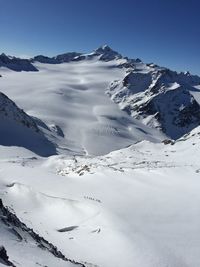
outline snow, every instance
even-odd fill
[[[1,172],[1,195],[5,203],[13,208],[17,215],[21,219],[30,227],[54,244],[66,255],[81,262],[87,262],[99,266],[153,266],[199,266],[200,260],[198,251],[199,239],[199,214],[200,210],[197,204],[200,200],[199,192],[200,188],[199,173],[200,168],[199,159],[200,130],[193,133],[173,145],[155,144],[148,141],[144,141],[127,148],[116,151],[104,156],[96,157],[64,157],[63,155],[53,156],[47,159],[41,158],[34,159],[24,155],[4,160],[8,156],[4,154],[0,164]]]
[[[27,115],[25,112],[15,105],[15,103],[6,96],[0,92],[0,121],[1,125],[0,136],[0,144],[7,146],[21,146],[33,151],[38,154],[44,156],[48,156],[54,154],[56,154],[56,150],[54,145],[45,138],[44,134],[39,129],[34,119]]]
[[[0,232],[1,240],[0,242],[3,243],[6,248],[7,253],[9,257],[9,261],[10,261],[17,266],[26,266],[30,267],[43,266],[56,267],[54,266],[65,267],[72,267],[77,266],[69,262],[62,261],[61,259],[58,259],[45,250],[39,248],[35,242],[33,241],[31,237],[24,233],[23,232],[21,233],[25,240],[21,241],[18,239],[14,231],[7,226],[0,222]],[[3,264],[0,259],[0,266],[4,266],[3,267],[7,266],[7,264]]]
[[[119,105],[119,107],[133,117],[140,120],[146,125],[153,128],[159,129],[172,139],[177,139],[189,132],[200,124],[200,118],[199,91],[198,87],[200,82],[200,77],[191,75],[188,73],[178,73],[158,66],[135,62],[123,79],[113,81],[107,89],[107,93],[113,101]]]
[[[126,104],[126,100],[134,101],[131,91],[136,91],[136,97],[139,103],[147,101],[153,96],[144,93],[147,85],[154,97],[160,97],[158,105],[166,111],[173,103],[174,95],[178,100],[178,109],[184,110],[193,100],[198,103],[199,95],[198,78],[187,73],[183,74],[172,73],[153,64],[145,64],[138,60],[125,62],[137,71],[124,80],[128,69],[123,66],[125,60],[114,53],[114,60],[109,58],[113,53],[108,46],[100,48],[108,54],[109,61],[100,59],[95,51],[82,60],[59,64],[33,63],[39,72],[15,72],[1,67],[0,89],[18,105],[14,108],[10,99],[7,106],[9,117],[1,114],[0,145],[0,199],[25,225],[58,248],[65,257],[83,264],[87,267],[199,267],[200,221],[200,193],[200,162],[200,127],[196,127],[174,142],[167,140],[161,142],[166,136],[155,129],[151,129],[121,110],[105,93],[112,81],[112,93],[121,92],[124,102],[118,97],[119,104]],[[48,250],[41,249],[29,233],[17,229],[23,237],[22,241],[18,240],[11,227],[0,220],[0,244],[5,247],[11,262],[18,266],[35,267],[39,265],[53,267],[75,266],[74,264],[54,257]],[[56,150],[47,157],[38,152],[33,142],[38,133],[22,124],[17,118],[23,114],[27,120],[37,124],[40,133]],[[156,119],[155,114],[144,117],[144,122],[149,125]],[[155,88],[155,75],[159,80],[158,85],[165,83],[166,87]],[[189,82],[189,89],[185,94],[184,87]],[[41,143],[38,148],[43,151],[46,146]],[[10,143],[1,143],[5,136]],[[180,84],[180,79],[184,81],[184,86]],[[195,115],[191,109],[190,116]],[[160,123],[156,121],[156,128]]]
[[[57,153],[69,153],[70,150],[73,153],[79,154],[102,155],[114,150],[122,148],[145,138],[156,141],[163,139],[163,135],[145,126],[136,120],[131,118],[108,98],[105,93],[106,89],[111,81],[117,78],[124,76],[125,70],[114,67],[115,61],[105,62],[96,59],[60,64],[46,64],[38,63],[33,65],[40,71],[36,72],[14,72],[7,70],[1,70],[3,76],[0,81],[1,90],[13,100],[21,108],[29,115],[33,116],[37,122],[37,118],[41,120],[41,125],[40,129],[45,133],[49,141],[55,146],[57,146]],[[56,125],[63,134],[59,135],[55,131],[49,132],[52,128],[52,125]]]

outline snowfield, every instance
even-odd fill
[[[11,150],[3,148],[0,165],[1,173],[1,197],[6,205],[12,208],[24,223],[57,247],[67,257],[86,264],[86,266],[140,266],[144,267],[167,266],[190,266],[195,267],[200,265],[199,248],[200,233],[199,228],[199,218],[200,210],[199,206],[200,174],[199,154],[200,136],[199,131],[193,136],[184,141],[180,141],[173,145],[155,144],[145,141],[124,149],[99,157],[92,158],[55,156],[45,159],[30,155],[25,150],[20,152],[20,156],[12,156]],[[15,254],[10,251],[11,260],[15,259]]]
[[[71,152],[79,154],[102,155],[129,145],[140,140],[147,139],[156,141],[157,140],[163,139],[163,135],[158,133],[154,130],[147,127],[132,118],[122,111],[106,96],[105,91],[111,81],[119,77],[123,77],[125,71],[116,67],[113,61],[105,63],[96,59],[83,61],[59,64],[44,64],[40,63],[34,64],[40,72],[15,72],[7,70],[1,72],[3,76],[0,82],[2,92],[9,96],[19,107],[24,109],[26,113],[42,121],[41,126],[46,131],[56,126],[61,129],[64,137],[60,136],[56,131],[49,132],[49,139],[58,145],[58,149],[65,153]]]
[[[176,141],[168,140],[165,134],[133,118],[109,98],[106,92],[115,79],[118,86],[127,74],[127,66],[123,67],[125,62],[129,67],[137,61],[126,62],[118,53],[102,47],[93,54],[79,55],[75,61],[55,65],[56,57],[52,59],[40,57],[40,61],[53,60],[53,64],[41,63],[33,61],[33,66],[39,71],[35,72],[16,72],[4,67],[0,69],[0,90],[10,98],[5,100],[0,94],[0,103],[6,104],[0,113],[0,198],[2,202],[0,206],[0,266],[9,266],[1,252],[1,246],[5,247],[10,266],[45,267],[70,267],[74,266],[99,267],[200,267],[199,247],[200,243],[200,163],[200,125]],[[132,85],[132,90],[142,94],[150,80],[145,74],[145,80],[141,80],[142,74],[135,76],[139,86]],[[199,88],[195,80],[196,91],[190,94],[198,99]],[[169,90],[176,90],[180,86],[173,82]],[[144,70],[148,67],[138,60],[137,64]],[[38,133],[26,122],[38,127]],[[52,150],[45,155],[40,152],[49,150],[49,145]],[[8,143],[1,143],[5,136]],[[100,54],[106,49],[106,54]],[[150,121],[152,116],[145,119]],[[39,150],[33,149],[38,145]]]

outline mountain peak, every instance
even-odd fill
[[[94,50],[94,54],[100,56],[100,58],[99,59],[104,61],[108,61],[116,59],[121,59],[122,57],[122,55],[115,51],[107,45],[103,45],[98,48]]]
[[[6,57],[8,56],[4,53],[2,53],[1,52],[0,57]]]
[[[109,52],[114,51],[115,52],[111,47],[106,44],[104,45],[103,45],[94,50],[95,52],[100,53]]]
[[[114,51],[111,47],[106,44],[104,45],[103,45],[94,50],[95,52],[101,54],[110,52],[114,53],[113,52],[118,54],[118,52]]]

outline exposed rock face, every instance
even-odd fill
[[[116,59],[120,59],[124,58],[117,52],[111,49],[108,45],[105,45],[98,48],[91,53],[89,54],[84,54],[75,52],[71,52],[59,55],[52,57],[48,57],[40,55],[35,57],[31,59],[31,62],[36,62],[52,64],[57,64],[74,61],[79,61],[87,59],[91,59],[95,57],[99,57],[99,60],[104,61],[110,61]],[[130,60],[129,64],[131,62]]]
[[[15,265],[11,262],[9,260],[9,256],[8,258],[7,252],[4,246],[0,246],[0,263],[2,263],[7,266],[11,266],[15,267]]]
[[[28,59],[24,59],[8,56],[4,54],[1,54],[0,57],[0,67],[5,67],[15,71],[38,71],[36,67],[32,65],[30,61]]]
[[[36,56],[29,61],[33,62],[37,62],[51,64],[58,64],[70,62],[76,60],[77,57],[81,56],[81,53],[71,52],[67,53],[66,53],[58,55],[54,57],[49,57],[41,55]]]
[[[77,57],[81,55],[81,53],[73,52],[69,52],[67,53],[66,53],[58,55],[55,57],[56,61],[58,61],[60,63],[68,62],[73,61]]]
[[[120,108],[124,110],[129,114],[135,118],[142,120],[145,124],[159,129],[171,138],[176,139],[189,132],[200,124],[200,105],[193,95],[193,91],[198,91],[197,87],[200,83],[200,77],[191,75],[188,73],[178,73],[158,66],[153,64],[146,64],[139,62],[134,62],[129,72],[123,80],[119,81],[114,81],[110,86],[107,93],[113,101],[119,104]]]
[[[125,69],[127,74],[122,80],[114,81],[107,90],[107,93],[111,98],[115,102],[124,110],[133,117],[140,120],[145,124],[151,127],[161,129],[169,138],[176,139],[187,133],[200,124],[200,101],[195,98],[194,92],[200,91],[200,77],[192,75],[188,72],[180,73],[164,68],[152,63],[146,64],[139,59],[130,59],[123,56],[109,47],[108,45],[104,45],[87,54],[71,52],[52,57],[48,57],[41,55],[35,57],[29,60],[20,59],[13,57],[9,57],[4,54],[0,55],[0,66],[5,66],[15,70],[38,70],[31,64],[35,62],[54,64],[59,64],[67,62],[72,62],[86,60],[97,60],[106,62],[113,61],[113,67],[121,68]],[[36,124],[24,114],[14,111],[11,115],[15,120],[24,124],[28,127],[38,130]],[[6,106],[2,104],[0,98],[0,112],[6,117],[8,113]],[[57,129],[52,129],[54,132],[63,137],[63,133]]]
[[[122,55],[121,55],[117,52],[111,49],[108,45],[105,45],[100,47],[95,50],[94,51],[93,56],[99,56],[99,60],[106,61],[110,61],[116,59],[121,59],[122,57]]]
[[[38,129],[37,125],[33,119],[29,116],[21,109],[11,100],[4,94],[0,92],[0,117],[5,117],[18,123],[22,124],[22,125],[35,131],[35,132],[39,132],[39,127]]]
[[[39,55],[38,55],[33,58],[29,60],[33,63],[36,62],[51,64],[56,64],[58,63],[55,58],[56,57],[52,57],[52,58],[47,56]]]

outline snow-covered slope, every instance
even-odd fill
[[[172,139],[176,139],[189,132],[200,124],[200,106],[198,101],[193,94],[193,92],[200,92],[197,87],[200,83],[200,77],[191,75],[188,73],[179,73],[151,64],[137,63],[135,62],[131,67],[128,74],[123,79],[114,81],[107,91],[108,94],[115,103],[119,104],[120,108],[125,111],[133,117],[138,119],[150,127],[157,128],[161,130]]]
[[[191,134],[173,144],[154,144],[148,141],[144,141],[127,148],[116,151],[107,155],[93,158],[89,157],[65,157],[61,155],[43,159],[33,156],[29,151],[1,147],[0,174],[0,194],[5,204],[11,207],[25,224],[54,245],[67,257],[83,263],[87,266],[100,266],[105,267],[128,266],[152,267],[181,266],[198,267],[200,263],[199,250],[199,204],[200,198],[199,194],[200,186],[199,174],[200,167],[199,160],[200,130],[196,129]]]
[[[120,110],[118,106],[109,99],[105,92],[110,82],[114,79],[119,78],[123,78],[125,74],[125,70],[120,68],[116,68],[117,60],[106,62],[99,60],[99,56],[95,56],[94,58],[80,61],[60,64],[51,64],[35,63],[34,66],[40,71],[36,72],[15,72],[7,70],[2,70],[3,76],[0,81],[0,85],[3,92],[7,94],[21,107],[29,114],[42,120],[52,132],[51,141],[57,144],[57,149],[58,153],[67,153],[99,155],[105,154],[111,151],[125,147],[141,140],[145,139],[157,142],[164,137],[157,131],[145,126],[137,120],[133,119],[125,112]],[[60,133],[58,135],[58,128]]]
[[[37,68],[34,67],[30,62],[31,61],[27,59],[23,59],[15,57],[8,56],[3,53],[0,56],[0,67],[4,67],[15,71],[37,71]]]
[[[41,237],[19,220],[15,214],[11,212],[8,208],[4,206],[0,198],[0,237],[1,235],[0,243],[5,245],[0,246],[0,266],[26,266],[30,267],[43,266],[56,267],[54,266],[79,267],[84,267],[83,265],[76,262],[72,260],[68,259],[50,243]],[[25,256],[22,258],[22,251]]]
[[[59,64],[65,62],[84,62],[88,61],[92,64],[94,60],[110,63],[106,66],[109,66],[112,61],[112,68],[121,68],[124,70],[124,74],[121,78],[119,77],[112,82],[107,91],[108,94],[114,102],[119,104],[120,108],[124,110],[133,117],[140,120],[145,124],[153,128],[157,128],[173,139],[176,139],[189,132],[200,124],[200,115],[199,97],[197,100],[195,92],[199,92],[200,77],[192,75],[188,72],[184,73],[178,73],[151,63],[152,64],[146,64],[138,59],[130,59],[111,49],[107,44],[98,48],[89,54],[77,53],[74,52],[56,56],[51,58],[40,56],[35,57],[31,62],[37,62],[55,64]]]
[[[0,92],[0,125],[1,123],[0,132],[0,145],[9,146],[17,146],[24,147],[40,155],[47,156],[57,153],[56,152],[55,146],[45,137],[43,133],[38,127],[34,119],[29,116],[22,110],[11,100],[4,94]]]
[[[72,55],[66,54],[57,62],[52,58],[39,57],[32,63],[39,72],[17,72],[1,67],[0,87],[2,92],[0,96],[0,197],[3,201],[0,205],[0,267],[10,262],[16,266],[45,266],[54,267],[75,266],[79,263],[86,267],[200,267],[199,249],[200,243],[199,219],[200,209],[198,204],[200,200],[200,162],[200,128],[199,124],[200,78],[186,73],[177,73],[153,64],[145,64],[139,59],[134,60],[125,58],[107,46],[103,46],[88,54]],[[49,146],[53,149],[48,155],[44,153]],[[182,137],[175,141],[167,139],[167,135],[172,138]],[[2,143],[2,140],[16,141],[9,144]],[[22,143],[27,139],[28,145]],[[66,261],[73,258],[74,262]],[[40,143],[36,145],[39,137]]]

